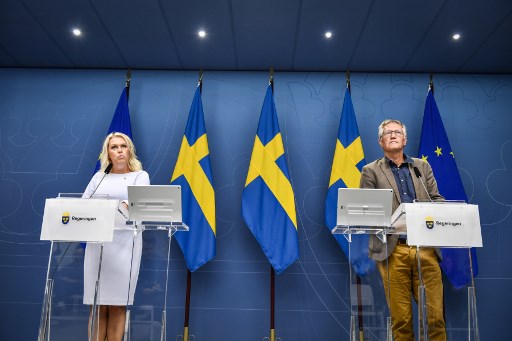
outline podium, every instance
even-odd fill
[[[337,225],[332,229],[331,233],[343,235],[348,242],[349,273],[350,281],[349,291],[350,297],[350,321],[349,332],[351,341],[363,340],[365,330],[381,339],[392,340],[391,325],[391,318],[384,313],[387,306],[386,302],[378,302],[374,295],[377,288],[373,288],[371,284],[380,283],[379,276],[367,284],[362,283],[362,279],[353,268],[352,263],[357,261],[358,254],[354,250],[367,249],[370,236],[375,236],[387,246],[387,236],[396,233],[391,226],[392,203],[393,189],[375,189],[341,188],[338,191],[337,214]],[[374,277],[371,273],[364,276],[370,278]],[[380,310],[376,308],[378,306],[385,307]],[[368,257],[365,251],[363,258]],[[366,317],[368,323],[363,321]],[[376,325],[372,327],[370,322]],[[377,336],[378,332],[383,335]]]
[[[82,304],[83,284],[78,275],[70,276],[63,276],[67,285],[56,285],[55,274],[63,268],[65,256],[71,245],[75,246],[78,254],[83,254],[83,249],[79,246],[79,242],[101,243],[100,258],[96,283],[90,328],[90,336],[96,327],[99,305],[97,304],[100,290],[101,258],[103,250],[103,243],[113,240],[114,231],[126,231],[133,232],[133,242],[136,236],[146,230],[166,231],[168,238],[167,261],[167,268],[165,280],[165,303],[167,299],[169,266],[171,240],[174,233],[180,231],[188,231],[188,227],[181,222],[181,188],[177,186],[135,186],[144,187],[145,191],[141,192],[146,203],[140,204],[141,197],[134,197],[130,203],[135,215],[131,216],[131,210],[125,210],[118,200],[109,199],[105,196],[101,199],[81,199],[82,194],[59,194],[58,198],[47,199],[46,201],[41,232],[41,240],[47,240],[51,242],[47,271],[45,288],[38,339],[40,341],[50,340],[52,326],[60,326],[59,330],[55,328],[55,338],[59,339],[59,332],[64,329],[63,323],[79,323],[86,326],[89,315],[89,307]],[[170,199],[150,198],[156,187],[172,187],[173,195]],[[55,288],[66,291],[68,286],[73,286],[73,293],[58,301],[56,306],[52,301],[55,296]],[[130,312],[127,308],[124,340],[130,340]],[[166,323],[166,302],[162,314],[161,339],[165,341]],[[83,273],[83,262],[72,261],[74,266],[73,271]],[[58,252],[66,241],[67,246],[58,259],[54,253],[57,248]],[[62,315],[57,316],[56,309],[65,309]],[[73,306],[67,309],[61,308],[66,305]],[[52,257],[55,261],[56,265],[52,265]],[[137,212],[144,213],[137,216]],[[150,215],[152,211],[156,216]]]
[[[392,198],[386,198],[379,190],[371,189],[339,189],[338,198],[338,213],[337,226],[332,230],[332,234],[343,234],[349,243],[349,260],[352,264],[352,250],[353,236],[362,235],[374,235],[380,239],[387,249],[387,236],[392,235],[407,235],[407,244],[416,247],[418,254],[421,247],[468,248],[469,262],[472,267],[471,247],[482,247],[482,241],[478,206],[457,202],[420,202],[401,204],[390,218],[387,214]],[[478,322],[473,274],[471,266],[471,284],[468,288],[468,322],[467,333],[468,340],[479,340]],[[428,340],[428,325],[426,319],[426,309],[425,290],[424,286],[420,284],[418,298],[418,335],[423,334],[424,340]],[[370,290],[358,281],[357,285],[350,284],[350,297],[357,297],[359,302],[363,299],[364,306],[364,292]],[[356,314],[351,308],[350,331],[350,340],[356,340]],[[392,341],[391,319],[387,316],[386,331],[386,341]],[[418,257],[418,271],[421,277],[421,270]],[[350,265],[350,276],[352,281],[353,269]],[[422,323],[425,328],[419,330]],[[372,295],[365,300],[373,299]]]
[[[164,298],[162,315],[160,341],[167,341],[166,332],[168,286],[170,258],[172,236],[177,232],[189,231],[188,226],[182,222],[181,191],[181,186],[177,185],[151,185],[137,186],[128,186],[129,216],[128,225],[133,225],[136,231],[154,230],[163,231],[167,231],[168,236],[167,260],[165,281]],[[124,341],[130,340],[129,328],[130,324],[130,314],[127,309]]]
[[[54,276],[72,243],[81,242],[88,242],[101,243],[101,252],[103,248],[103,242],[112,242],[114,230],[114,222],[118,205],[118,200],[111,200],[106,196],[99,198],[81,199],[82,194],[74,193],[61,193],[58,198],[47,199],[45,205],[40,240],[49,240],[51,244],[49,253],[45,288],[38,337],[39,341],[50,340],[51,332],[52,302],[54,291]],[[52,273],[52,257],[55,244],[68,242],[68,245]],[[96,282],[93,306],[93,311],[95,311],[99,287],[101,260]],[[94,317],[91,326],[91,331],[94,330]]]
[[[409,246],[416,246],[418,254],[421,247],[467,248],[471,277],[471,283],[468,287],[468,340],[479,340],[479,332],[472,262],[471,247],[483,247],[478,206],[458,201],[445,201],[443,202],[426,202],[404,203],[399,206],[392,216],[391,224],[396,233],[407,234],[407,242]],[[420,332],[420,325],[424,325],[423,332],[424,341],[428,339],[427,311],[424,286],[420,284],[418,298],[418,317],[421,323],[418,323],[418,336]],[[418,256],[418,271],[421,283],[421,270]]]

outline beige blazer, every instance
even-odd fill
[[[397,185],[391,169],[385,158],[381,158],[363,167],[361,174],[360,184],[360,188],[393,189],[393,193],[392,212],[396,210],[401,202]],[[434,201],[441,201],[445,199],[439,193],[437,185],[431,166],[427,162],[417,158],[413,158],[413,165],[409,165],[417,199],[420,201],[429,201],[429,196]],[[398,240],[398,235],[388,235],[387,242],[387,246],[374,235],[371,235],[369,243],[369,257],[378,261],[383,261],[393,252]],[[421,173],[423,181],[428,191],[428,195],[420,181],[416,176],[412,167],[417,167]]]

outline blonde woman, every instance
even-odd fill
[[[100,307],[98,318],[100,322],[96,324],[98,335],[93,335],[94,340],[122,341],[126,315],[126,305],[132,305],[139,271],[142,247],[142,237],[140,233],[134,237],[133,231],[122,231],[116,230],[111,243],[104,243],[101,267],[99,293],[97,303]],[[83,195],[84,198],[89,198],[94,192],[94,196],[103,196],[108,195],[108,199],[118,199],[127,210],[127,185],[148,185],[150,182],[148,174],[142,170],[142,164],[137,158],[133,143],[127,135],[115,132],[110,134],[105,138],[100,156],[101,168],[93,177],[89,183]],[[84,264],[84,304],[92,305],[94,300],[95,283],[97,278],[101,246],[97,243],[88,243],[85,253]],[[125,226],[124,218],[116,216],[115,227],[121,227]],[[104,177],[104,170],[112,163],[111,171]]]

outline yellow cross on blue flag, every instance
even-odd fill
[[[215,256],[216,252],[216,229],[215,196],[213,185],[208,144],[199,85],[196,90],[189,114],[185,132],[174,171],[171,180],[172,185],[181,185],[182,199],[182,221],[189,226],[189,232],[181,232],[174,235],[183,253],[188,267],[192,273]]]
[[[448,138],[437,106],[432,91],[429,90],[426,100],[423,121],[419,150],[419,157],[427,161],[431,166],[436,178],[440,194],[444,196],[446,200],[463,200],[467,203],[467,198]],[[471,282],[471,272],[469,259],[469,255],[467,249],[441,248],[442,260],[440,266],[454,287],[460,288]],[[477,260],[475,249],[471,249],[474,277],[478,274]]]
[[[299,251],[295,199],[286,162],[283,143],[279,127],[272,89],[269,84],[264,101],[260,117],[245,186],[242,196],[242,217],[261,247],[277,274],[281,273],[299,257]]]
[[[364,153],[349,89],[347,88],[345,92],[345,96],[340,121],[328,190],[325,205],[325,223],[330,231],[336,226],[337,212],[338,188],[359,188],[362,167],[366,164],[365,160]],[[349,244],[347,240],[343,235],[337,234],[333,235],[347,257],[350,261],[352,266],[359,276],[363,276],[375,268],[375,262],[368,257],[368,243],[369,239],[368,235],[353,235],[349,251]]]

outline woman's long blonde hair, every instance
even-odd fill
[[[111,138],[116,137],[120,137],[124,139],[128,146],[130,152],[130,156],[128,162],[128,167],[130,172],[138,171],[142,171],[142,166],[141,162],[137,158],[134,145],[130,137],[125,134],[118,132],[113,132],[108,134],[105,139],[103,143],[102,150],[100,154],[101,171],[104,171],[111,161],[108,155],[108,148]]]

